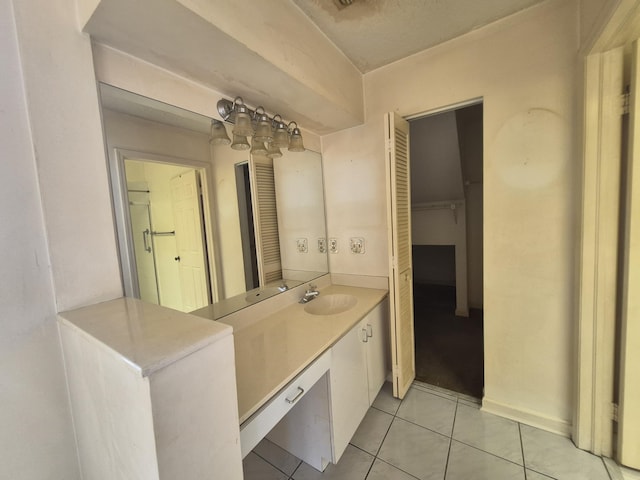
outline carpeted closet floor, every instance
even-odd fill
[[[416,380],[472,396],[480,399],[483,395],[484,376],[483,353],[483,317],[482,310],[471,309],[469,318],[455,316],[455,287],[448,286],[419,284],[415,283],[414,288],[414,315],[416,354]]]

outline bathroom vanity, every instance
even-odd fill
[[[387,376],[388,312],[387,290],[330,284],[326,275],[318,298],[304,305],[296,302],[306,286],[298,287],[271,300],[216,321],[206,320],[207,309],[186,314],[126,297],[58,315],[73,412],[83,472],[91,478],[203,478],[215,471],[216,478],[242,479],[241,459],[265,436],[321,471],[331,462],[337,462]]]

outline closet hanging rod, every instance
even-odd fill
[[[155,236],[174,236],[175,234],[175,230],[173,231],[167,231],[163,232],[153,231],[150,233]]]

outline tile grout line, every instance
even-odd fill
[[[375,463],[378,458],[378,455],[390,430],[391,426],[397,417],[397,413],[403,400],[400,400],[400,402],[392,415],[392,419],[383,438],[374,455],[373,461],[366,475],[364,480],[368,477]],[[380,409],[378,410],[388,414],[390,413]],[[370,408],[376,408],[371,405]],[[384,460],[380,459],[380,461],[384,462]]]
[[[458,403],[459,399],[456,399],[456,405],[455,409],[453,422],[451,431],[451,435],[449,438],[449,445],[445,466],[444,477],[442,478],[446,479],[451,450],[453,439],[453,434],[455,426],[456,416],[457,418]]]
[[[510,463],[519,467],[524,467],[525,466],[507,458],[501,456],[497,454],[484,450],[483,449],[468,443],[462,441],[458,439],[454,439],[456,440],[456,442],[483,453],[502,460],[506,462]]]
[[[611,473],[604,460],[604,457],[601,456],[600,458],[607,474],[609,478],[609,480],[613,480],[613,478]]]
[[[390,466],[397,470],[402,472],[407,475],[418,480],[419,480],[419,477],[414,477],[416,476],[412,474],[395,465],[384,460],[376,457],[376,459],[380,460],[380,462],[385,463],[385,464]]]
[[[266,458],[261,455],[253,450],[249,453],[254,453],[257,457],[261,459],[274,468],[285,475],[289,475],[281,469]],[[303,462],[299,459],[296,460],[299,460],[298,466],[294,470],[291,475],[293,475],[298,468]],[[293,456],[296,458],[298,457]]]
[[[527,480],[527,473],[526,462],[523,444],[522,434],[521,427],[521,423],[517,421],[521,450],[523,463],[524,475],[525,480]]]
[[[418,479],[415,476],[403,470],[397,466],[390,463],[378,457],[378,455],[387,437],[391,427],[396,419],[397,418],[401,419],[399,420],[407,421],[397,415],[400,408],[404,399],[401,399],[399,403],[393,414],[391,414],[393,418],[378,449],[374,457],[374,461],[372,464],[377,460],[386,464],[412,477]],[[364,479],[366,480],[371,470],[372,466]],[[388,414],[390,413],[379,409],[377,409],[384,412]]]

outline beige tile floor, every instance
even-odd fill
[[[576,448],[569,439],[497,416],[482,412],[476,399],[415,382],[402,402],[392,397],[390,384],[386,383],[355,434],[338,464],[328,466],[323,474],[265,439],[244,460],[245,480],[313,480],[317,479],[346,480],[512,480],[612,480],[602,459]]]

